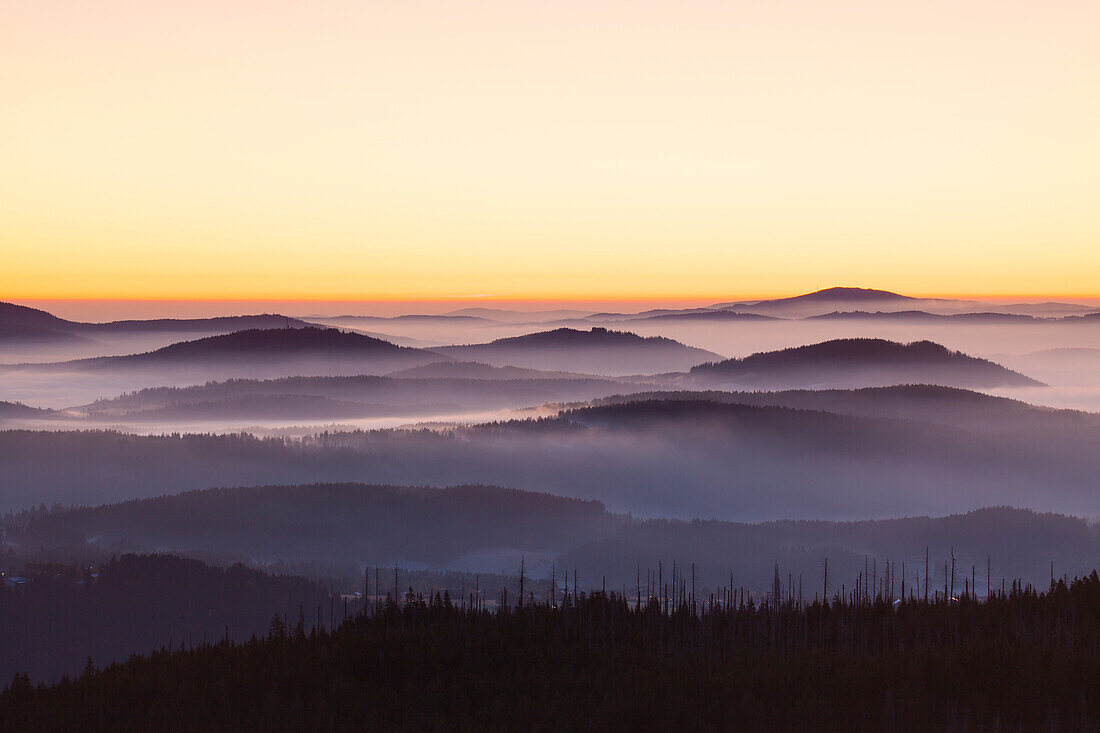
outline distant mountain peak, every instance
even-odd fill
[[[811,315],[838,309],[848,310],[852,307],[869,306],[890,309],[895,307],[913,308],[916,303],[939,304],[938,300],[912,297],[886,290],[846,286],[835,286],[803,294],[773,299],[716,303],[710,308],[744,310],[774,315],[787,315],[794,314]],[[964,301],[942,301],[943,304],[958,304]]]
[[[891,300],[896,299],[915,300],[909,296],[904,296],[894,292],[876,289],[842,286],[835,286],[792,298],[792,299],[815,300],[857,300],[861,301],[872,300]]]
[[[841,302],[858,303],[897,301],[914,301],[919,299],[884,290],[845,286],[835,286],[803,294],[781,298],[718,304],[712,307],[725,308],[735,306],[760,306],[764,305],[773,306],[808,304],[820,302],[837,303]]]

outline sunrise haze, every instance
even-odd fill
[[[304,300],[426,300],[488,295],[504,299],[696,299],[782,295],[843,283],[921,294],[1089,296],[1100,279],[1100,94],[1100,6],[1090,2],[1005,3],[578,3],[145,3],[9,2],[0,27],[0,94],[12,101],[1,120],[0,292],[10,299],[97,298]]]

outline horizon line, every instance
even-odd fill
[[[39,295],[0,295],[0,301],[64,302],[171,303],[247,303],[270,302],[293,303],[468,303],[472,305],[482,303],[581,303],[689,302],[693,301],[720,302],[767,300],[796,297],[839,287],[847,287],[870,290],[879,290],[917,299],[985,300],[1038,299],[1071,299],[1100,300],[1100,294],[1036,292],[1023,293],[943,292],[902,292],[879,288],[869,288],[854,286],[832,286],[813,290],[756,293],[748,294],[692,294],[576,295],[534,295],[526,296],[511,294],[371,296],[338,296],[334,297],[291,295],[208,296],[61,296]]]

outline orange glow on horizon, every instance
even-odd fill
[[[378,303],[396,304],[437,303],[467,303],[474,308],[478,303],[515,304],[623,303],[629,304],[656,303],[688,307],[692,304],[705,305],[721,302],[766,300],[786,298],[807,294],[821,288],[799,290],[745,291],[730,293],[671,294],[632,292],[617,294],[506,294],[460,295],[418,294],[382,296],[366,293],[358,295],[317,296],[273,293],[214,295],[187,297],[137,294],[125,297],[98,295],[57,296],[49,293],[0,293],[0,301],[12,302],[23,301],[67,303],[154,303],[175,304],[198,303],[259,303],[263,302],[349,304]],[[866,285],[841,287],[857,287],[895,292],[900,295],[921,299],[974,300],[995,303],[1056,300],[1089,302],[1100,301],[1100,290],[1090,293],[1056,292],[957,292],[913,291]]]

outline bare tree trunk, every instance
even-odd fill
[[[523,603],[525,576],[525,557],[521,554],[521,563],[519,583],[519,592],[518,607],[522,608]]]
[[[950,587],[950,597],[953,599],[955,596],[954,590],[955,574],[955,558],[953,550],[953,546],[951,549],[951,564]]]
[[[926,544],[925,560],[924,587],[924,602],[927,603],[928,599],[928,584],[929,562],[929,549]]]

